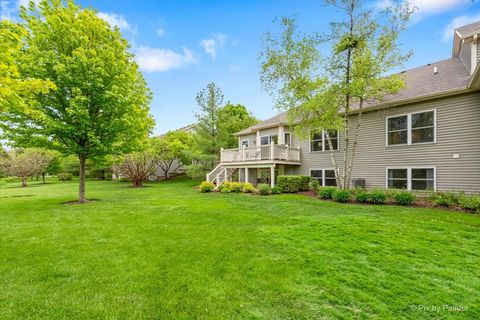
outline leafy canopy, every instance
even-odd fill
[[[64,4],[61,0],[43,0],[38,7],[32,6],[28,11],[22,8],[21,15],[27,32],[22,34],[23,40],[20,48],[22,52],[19,67],[20,76],[24,79],[38,79],[47,80],[54,84],[56,90],[48,93],[42,92],[36,96],[37,103],[32,104],[25,108],[11,110],[3,116],[2,127],[8,140],[19,146],[41,145],[58,150],[65,154],[74,154],[83,159],[132,149],[136,144],[146,140],[147,134],[153,125],[148,106],[152,96],[132,56],[128,51],[129,47],[117,28],[113,29],[92,10],[79,7],[70,0]]]

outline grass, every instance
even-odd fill
[[[479,319],[480,312],[480,216],[439,210],[389,206],[369,206],[325,202],[298,195],[285,195],[264,197],[240,194],[202,194],[193,189],[194,183],[187,181],[164,182],[140,189],[129,188],[123,183],[90,181],[87,185],[87,197],[101,200],[81,205],[61,205],[76,198],[76,182],[35,184],[27,188],[17,188],[15,184],[0,186],[0,319],[207,319],[250,318],[333,319]]]

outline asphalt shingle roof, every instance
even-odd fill
[[[469,83],[471,76],[464,64],[457,56],[451,58],[408,70],[401,73],[404,78],[405,83],[405,87],[396,94],[385,97],[383,103],[393,103],[411,99],[423,97],[459,89],[466,89]],[[282,124],[288,124],[287,114],[284,112],[237,133],[237,135],[249,134],[259,129],[273,127]],[[437,74],[433,74],[435,66],[437,69]],[[372,107],[377,104],[371,104],[367,107]]]

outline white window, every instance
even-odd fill
[[[273,142],[274,144],[278,144],[278,135],[266,135],[261,137],[261,145],[267,145],[272,143]]]
[[[284,135],[284,139],[285,145],[291,146],[291,136],[290,132],[285,132]]]
[[[249,145],[249,140],[247,139],[243,140],[241,142],[241,147],[248,147]]]
[[[436,142],[436,109],[428,111],[390,117],[386,117],[386,145],[407,145],[423,143],[429,143]]]
[[[331,169],[311,169],[310,172],[310,176],[315,179],[318,180],[321,186],[336,186],[335,170]]]
[[[436,190],[436,167],[405,167],[403,168],[387,168],[386,172],[387,178],[386,188],[390,189],[396,189],[421,190]]]
[[[339,141],[338,132],[337,130],[312,130],[310,136],[310,152],[321,151],[327,151],[331,149],[328,142],[327,135],[329,136],[334,150],[338,150]]]

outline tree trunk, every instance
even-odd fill
[[[85,157],[81,156],[79,158],[80,163],[79,174],[79,203],[84,203],[86,202],[85,193],[85,165],[86,161]]]
[[[27,177],[23,177],[21,178],[22,186],[23,187],[27,187]]]
[[[46,173],[42,172],[42,181],[44,185],[46,182],[45,178],[45,174]]]

